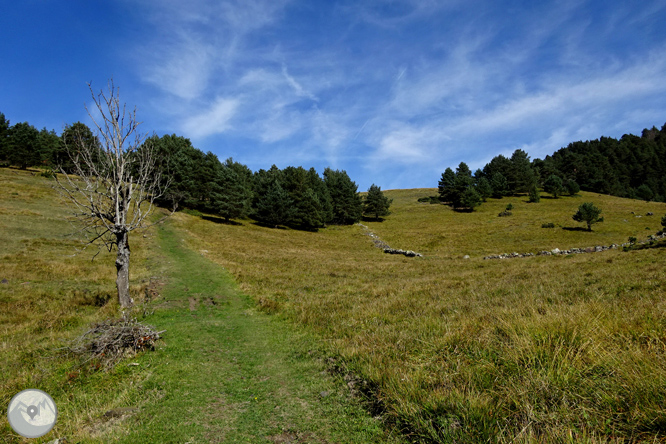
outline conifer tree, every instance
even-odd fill
[[[388,199],[383,193],[380,188],[373,183],[368,190],[367,194],[364,201],[364,215],[374,215],[374,219],[378,219],[383,216],[388,216],[390,213],[389,208],[392,202],[392,199]]]
[[[438,185],[439,199],[443,202],[452,202],[455,195],[455,185],[456,175],[452,169],[449,166],[442,175]]]
[[[472,210],[476,207],[480,205],[482,200],[480,195],[473,186],[469,186],[462,192],[459,201],[458,207],[466,208]]]
[[[265,193],[258,195],[258,199],[256,203],[255,214],[255,218],[259,221],[275,227],[286,224],[290,221],[291,217],[293,201],[290,199],[289,194],[285,191],[277,180],[273,180],[267,185]]]
[[[575,221],[580,222],[585,222],[587,225],[587,230],[592,232],[591,228],[592,224],[599,222],[603,222],[603,217],[599,217],[602,211],[591,202],[587,202],[580,205],[577,212],[572,217]]]
[[[535,183],[533,183],[529,191],[529,202],[536,203],[540,202],[540,194],[538,186],[535,181]]]
[[[241,218],[247,216],[249,212],[251,195],[249,190],[243,181],[235,170],[226,165],[221,165],[217,172],[211,192],[210,203],[210,207],[213,212],[220,215],[227,221],[233,218]]]
[[[4,114],[0,112],[0,165],[8,160],[8,140],[10,124],[9,120],[5,118]]]
[[[492,189],[492,197],[497,198],[501,198],[509,194],[509,188],[507,180],[505,176],[500,172],[495,172],[491,177],[491,181],[490,181]]]
[[[357,191],[357,187],[356,183],[352,181],[344,170],[333,170],[327,167],[324,172],[324,181],[331,197],[333,210],[332,222],[339,224],[352,224],[360,221],[362,214],[362,201]]]
[[[556,200],[561,195],[564,190],[563,184],[561,178],[556,175],[550,175],[543,185],[544,191],[550,193]]]
[[[487,198],[491,196],[493,192],[493,190],[487,178],[483,177],[478,177],[476,184],[476,189],[481,197],[484,203],[487,199]]]
[[[580,187],[576,181],[572,179],[568,179],[564,184],[564,187],[569,195],[572,196],[576,194],[580,191]]]

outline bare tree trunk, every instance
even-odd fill
[[[133,300],[130,295],[129,290],[129,277],[130,249],[128,239],[128,232],[124,230],[116,234],[117,250],[116,266],[117,270],[117,277],[116,281],[119,303],[122,308],[130,308],[133,304]]]

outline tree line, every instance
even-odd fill
[[[455,170],[447,168],[442,175],[438,185],[438,195],[435,200],[447,203],[455,209],[471,211],[489,197],[498,198],[519,194],[528,194],[530,202],[539,202],[542,190],[557,199],[564,194],[574,195],[581,190],[651,201],[666,201],[666,123],[660,131],[655,127],[643,130],[642,136],[624,135],[619,140],[606,137],[591,141],[572,143],[549,156],[531,161],[527,153],[520,149],[515,151],[510,158],[503,155],[495,156],[488,164],[472,173],[467,164],[462,161]]]
[[[220,216],[227,221],[250,217],[262,224],[273,227],[286,226],[297,229],[314,231],[329,224],[354,224],[365,216],[378,219],[389,214],[390,200],[385,197],[378,186],[372,185],[364,199],[359,195],[357,186],[344,170],[325,169],[322,178],[315,169],[291,166],[281,169],[274,165],[267,170],[252,171],[246,166],[229,158],[222,163],[212,152],[205,153],[193,146],[188,138],[172,135],[147,137],[140,149],[150,147],[156,155],[163,185],[169,187],[159,201],[164,205],[174,205]],[[23,169],[36,166],[75,172],[67,147],[77,146],[91,146],[94,154],[100,142],[87,125],[79,122],[67,126],[59,137],[54,131],[38,130],[26,122],[13,125],[0,112],[0,166],[12,165]]]

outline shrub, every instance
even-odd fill
[[[580,222],[585,222],[587,225],[587,230],[592,232],[591,228],[592,224],[599,222],[603,222],[603,217],[599,217],[602,210],[589,201],[580,205],[577,212],[572,217],[575,221]]]
[[[555,228],[555,224],[553,223],[544,223],[540,226],[543,228]]]
[[[505,211],[509,212],[510,211],[513,209],[513,206],[510,202],[506,207]]]

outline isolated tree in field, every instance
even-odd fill
[[[577,212],[573,216],[573,220],[580,222],[586,222],[588,231],[592,231],[591,228],[592,224],[599,222],[603,222],[603,217],[599,217],[602,211],[591,202],[587,202],[580,205]]]
[[[666,215],[662,217],[661,222],[662,228],[663,226],[666,231]]]
[[[378,219],[383,216],[388,216],[390,213],[389,208],[392,202],[392,199],[388,199],[382,192],[380,187],[372,184],[369,189],[364,201],[364,214],[369,215],[374,215],[375,219]]]
[[[99,143],[93,142],[82,133],[74,134],[73,142],[67,142],[66,149],[73,168],[71,173],[60,167],[61,178],[56,174],[57,186],[62,195],[74,205],[76,217],[81,224],[81,230],[88,238],[88,244],[102,244],[110,251],[117,249],[116,259],[118,300],[122,308],[132,307],[133,303],[129,290],[129,276],[130,256],[129,233],[145,226],[145,221],[154,208],[154,202],[163,194],[165,185],[161,180],[161,172],[155,168],[156,158],[152,145],[141,144],[146,137],[138,132],[139,123],[136,119],[136,110],[127,112],[125,105],[120,103],[118,89],[111,80],[108,85],[109,91],[96,94],[88,84],[97,110],[88,113],[95,126]]]

